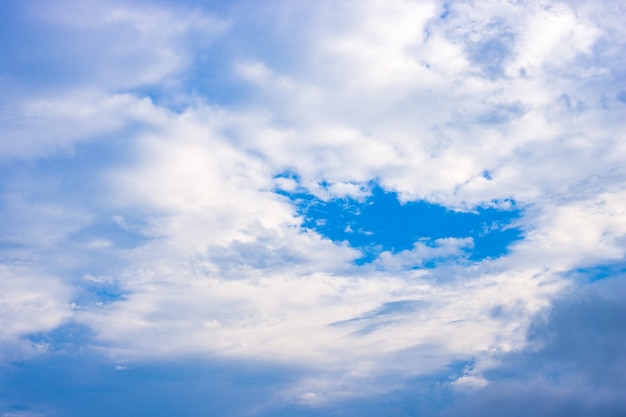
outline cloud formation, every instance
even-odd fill
[[[3,363],[72,348],[55,346],[53,334],[68,325],[88,329],[88,335],[74,343],[122,367],[202,357],[201,361],[252,361],[295,370],[294,382],[266,403],[318,408],[402,391],[414,378],[430,378],[452,392],[442,415],[477,414],[504,402],[561,398],[552,409],[532,409],[539,415],[567,409],[580,392],[606,400],[581,401],[579,409],[607,414],[625,408],[616,393],[625,383],[617,374],[600,394],[591,388],[603,366],[583,359],[584,343],[569,348],[569,340],[580,332],[595,332],[589,321],[573,323],[567,316],[579,307],[607,325],[606,337],[587,349],[605,352],[622,369],[625,359],[617,353],[619,310],[608,292],[596,296],[575,272],[624,261],[626,245],[626,218],[623,66],[623,7],[606,2],[593,7],[581,2],[407,1],[233,3],[229,6],[190,3],[174,7],[148,1],[111,3],[93,0],[75,8],[62,0],[6,7],[5,20],[21,21],[17,43],[1,47],[8,60],[0,69],[0,85],[10,87],[0,102],[0,186],[1,314],[0,359]],[[502,226],[495,221],[483,231],[447,236],[414,236],[409,249],[382,248],[363,263],[363,248],[327,235],[302,213],[294,196],[307,195],[324,202],[351,201],[352,207],[375,203],[376,188],[397,195],[400,203],[423,202],[447,209],[446,216],[483,210],[520,210],[514,226],[521,236],[500,256],[469,258],[480,234]],[[591,286],[624,292],[618,278]],[[562,391],[547,380],[553,371],[559,375]],[[0,414],[15,415],[18,411],[0,403]],[[453,363],[468,363],[461,370],[449,371]],[[608,296],[610,313],[601,307]]]

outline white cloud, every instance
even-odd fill
[[[519,255],[533,261],[537,265],[544,265],[555,270],[565,271],[588,265],[619,260],[624,257],[626,246],[626,197],[622,190],[612,193],[603,193],[590,200],[574,202],[556,207],[545,207],[540,214],[536,228],[530,231],[523,242],[519,243],[516,247]]]
[[[21,55],[16,55],[17,67],[26,66],[29,71],[13,71],[9,68],[0,78],[6,87],[6,93],[0,102],[0,119],[3,123],[0,132],[0,159],[28,158],[54,155],[59,149],[70,152],[75,144],[119,132],[135,123],[150,123],[144,118],[152,104],[153,98],[137,96],[127,91],[151,88],[153,95],[161,97],[164,103],[175,107],[184,106],[191,100],[181,89],[182,84],[177,77],[194,64],[193,49],[207,47],[228,28],[228,22],[196,10],[159,7],[148,2],[132,4],[123,1],[105,2],[94,0],[76,4],[62,0],[48,1],[36,1],[25,6],[19,18],[24,19],[26,38],[33,38],[33,43],[22,43],[22,38],[17,38],[15,48],[25,48],[26,63]],[[30,67],[41,68],[40,74]]]
[[[596,151],[621,152],[619,145],[604,135],[607,113],[601,98],[602,93],[588,89],[571,70],[588,65],[589,53],[604,54],[589,47],[600,38],[598,26],[587,18],[579,18],[567,5],[509,4],[494,7],[490,2],[454,3],[447,19],[438,19],[436,7],[397,3],[387,9],[380,5],[338,8],[337,15],[348,16],[355,22],[340,30],[314,25],[310,31],[320,35],[303,38],[306,53],[299,56],[308,64],[277,73],[273,68],[271,55],[264,61],[257,59],[254,65],[273,75],[256,79],[265,92],[258,104],[263,107],[263,116],[245,119],[238,135],[243,144],[264,155],[279,167],[290,168],[300,173],[306,185],[322,179],[332,182],[366,181],[377,177],[385,186],[399,190],[409,198],[425,197],[450,205],[472,204],[509,197],[533,202],[540,195],[552,194],[565,183],[590,173],[567,165],[571,159],[548,153],[546,149],[565,154],[564,145],[581,164],[594,162],[584,144],[591,144]],[[488,48],[471,63],[467,59],[471,45],[492,39],[506,40],[504,62],[514,66],[525,56],[533,56],[533,66],[541,70],[533,76],[516,73],[488,80],[474,70],[490,57]],[[533,30],[533,22],[554,19],[555,25],[545,25],[555,34],[547,44],[529,39],[542,39]],[[379,27],[396,27],[396,13],[411,22],[411,31],[380,31]],[[439,58],[444,42],[447,46],[445,62],[464,61],[454,70],[428,63],[443,61]],[[554,54],[535,51],[527,42],[567,52],[558,60]],[[612,77],[603,67],[602,55],[597,55],[596,77]],[[493,172],[493,181],[486,181],[481,174],[486,170]],[[290,89],[285,90],[279,80],[289,80]],[[338,53],[333,49],[345,43],[350,44]],[[581,109],[587,109],[582,116],[568,101]],[[293,154],[301,155],[295,167]],[[528,168],[541,169],[535,176]],[[605,165],[588,168],[607,170]],[[613,134],[621,131],[612,125]]]
[[[435,240],[431,245],[426,242],[416,241],[412,249],[402,251],[396,254],[389,251],[382,252],[379,257],[374,263],[375,266],[388,271],[404,270],[412,268],[423,267],[426,262],[440,258],[461,258],[465,250],[469,250],[473,247],[474,243],[472,238],[446,238]]]
[[[242,105],[216,107],[209,98],[183,98],[184,108],[176,113],[149,99],[116,90],[170,82],[192,64],[192,33],[219,30],[224,24],[202,14],[98,3],[94,9],[51,8],[50,22],[105,41],[99,69],[68,93],[13,100],[6,107],[1,149],[4,159],[45,157],[95,138],[116,136],[127,141],[125,159],[110,163],[105,176],[107,218],[150,239],[140,246],[116,252],[127,264],[108,275],[86,269],[83,281],[118,285],[125,296],[109,303],[82,304],[76,319],[94,330],[99,347],[123,359],[167,358],[195,354],[303,364],[320,372],[298,384],[290,395],[306,403],[320,403],[335,396],[356,395],[354,387],[385,373],[412,375],[437,371],[455,359],[481,358],[485,366],[456,380],[456,385],[480,387],[487,381],[480,373],[495,355],[525,348],[528,325],[568,283],[560,274],[571,269],[624,257],[626,241],[623,105],[615,99],[621,68],[611,65],[614,49],[597,46],[620,30],[614,25],[603,33],[601,16],[560,3],[453,2],[445,19],[440,2],[324,3],[305,20],[292,23],[277,16],[282,31],[298,25],[289,62],[262,50],[233,57],[233,71],[259,93]],[[430,246],[418,240],[412,250],[393,254],[386,252],[369,267],[355,267],[356,250],[301,229],[302,221],[289,200],[273,190],[305,190],[325,199],[349,196],[364,199],[371,179],[399,193],[403,200],[427,199],[460,210],[513,198],[527,211],[519,222],[526,235],[505,258],[472,264],[448,262],[431,270],[411,270],[430,258],[462,258],[472,239],[441,239]],[[7,339],[16,340],[26,333],[51,329],[68,319],[66,285],[39,276],[20,281],[6,280]],[[59,204],[31,205],[6,197],[12,217],[17,219],[27,244],[41,236],[55,245],[90,222],[91,216]],[[116,249],[109,239],[86,239],[92,250]],[[299,179],[280,177],[287,171]]]
[[[228,28],[228,22],[192,9],[164,7],[146,2],[104,1],[92,0],[76,4],[62,0],[49,1],[37,1],[29,6],[31,17],[39,24],[54,29],[50,32],[58,36],[45,40],[53,49],[56,59],[67,59],[65,70],[73,73],[79,84],[98,85],[109,89],[132,88],[159,83],[163,86],[177,82],[170,77],[191,66],[194,57],[191,53],[191,46],[206,47],[222,32]],[[69,32],[70,36],[63,36],[64,32]]]
[[[70,319],[73,314],[69,301],[72,294],[72,288],[57,278],[47,276],[43,273],[18,266],[0,265],[0,320],[3,324],[0,330],[0,361],[22,359],[46,350],[46,346],[21,339],[33,333],[52,330]]]
[[[81,312],[81,321],[94,328],[100,341],[118,355],[163,357],[200,353],[314,364],[323,369],[336,369],[335,377],[350,384],[392,369],[409,374],[431,372],[452,360],[524,348],[525,331],[533,316],[549,306],[550,300],[566,283],[557,274],[579,264],[571,260],[585,250],[587,263],[621,254],[622,217],[591,217],[576,193],[562,189],[607,166],[592,168],[595,155],[615,155],[620,146],[595,129],[604,115],[599,102],[581,91],[590,110],[582,116],[557,100],[565,94],[579,94],[567,80],[553,84],[554,72],[489,79],[474,70],[463,40],[447,30],[445,21],[437,21],[437,7],[398,3],[390,6],[369,3],[356,9],[343,5],[339,13],[353,18],[355,23],[340,31],[312,26],[311,30],[323,36],[307,38],[307,70],[274,69],[271,56],[235,62],[238,73],[267,93],[257,103],[263,110],[232,111],[205,107],[166,115],[159,131],[138,137],[135,161],[111,174],[118,206],[138,208],[152,217],[146,231],[156,240],[132,252],[133,265],[125,272],[121,286],[128,294],[124,300]],[[454,207],[467,207],[497,199],[513,198],[533,207],[523,222],[529,236],[505,259],[462,268],[442,267],[427,273],[405,271],[425,257],[455,255],[469,242],[449,239],[434,249],[418,243],[413,251],[380,257],[377,264],[395,272],[378,272],[349,265],[356,255],[353,251],[299,230],[300,222],[287,200],[272,193],[275,175],[287,170],[302,176],[300,184],[319,195],[318,181],[330,181],[326,197],[358,194],[361,184],[376,177],[382,185],[400,191],[406,200],[424,197]],[[527,18],[511,22],[512,42],[509,61],[546,69],[569,62],[588,52],[596,32],[562,5],[559,13],[516,5],[494,11],[502,20],[511,9]],[[578,32],[584,43],[557,58],[532,46],[529,21],[541,18],[557,20],[550,48],[557,48]],[[296,397],[320,401],[338,386],[320,382],[304,383]],[[383,306],[407,300],[416,303],[414,310],[381,313]],[[481,10],[458,8],[450,13],[466,13],[473,22]],[[609,158],[603,160],[618,172],[612,184],[621,182],[621,167]],[[589,231],[573,237],[566,232],[576,225]],[[401,15],[400,31],[387,31]],[[478,373],[462,381],[484,383]],[[478,32],[492,23],[479,21]],[[608,241],[604,231],[615,230]],[[481,174],[488,169],[491,181]]]
[[[3,139],[0,143],[1,160],[24,159],[52,156],[61,151],[71,153],[75,144],[101,138],[114,133],[119,134],[130,127],[132,123],[157,123],[163,110],[156,110],[148,98],[138,98],[130,94],[110,94],[94,91],[79,90],[74,92],[48,97],[33,98],[3,103],[3,116],[7,121],[0,130],[0,134]]]
[[[478,389],[483,388],[488,385],[488,381],[484,378],[479,376],[480,377],[469,375],[465,375],[451,382],[455,389],[464,390],[474,390]]]

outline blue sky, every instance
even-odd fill
[[[612,416],[626,414],[625,284],[626,244],[625,7],[618,2],[375,0],[358,1],[102,1],[32,0],[0,4],[0,359],[0,417],[123,416],[451,416]]]

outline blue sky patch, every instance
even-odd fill
[[[343,198],[325,201],[306,193],[297,193],[289,195],[297,207],[298,211],[304,218],[303,226],[314,230],[325,237],[337,242],[347,241],[352,247],[360,249],[364,255],[356,262],[360,264],[371,262],[383,251],[398,252],[411,249],[416,242],[421,241],[426,243],[445,238],[472,238],[475,243],[468,259],[478,261],[488,258],[496,258],[506,254],[508,246],[513,242],[522,238],[522,230],[514,226],[514,221],[522,216],[522,211],[511,202],[512,209],[507,210],[491,207],[477,207],[473,212],[463,212],[450,210],[445,207],[425,201],[419,201],[403,203],[399,201],[397,193],[384,191],[380,186],[374,186],[367,200],[361,201],[351,198]]]
[[[618,276],[624,276],[626,273],[626,260],[621,260],[616,262],[604,264],[589,266],[570,271],[569,276],[573,278],[582,279],[583,282],[592,282]]]

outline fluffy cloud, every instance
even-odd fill
[[[45,161],[92,147],[111,151],[85,161],[88,166],[71,172],[84,185],[93,181],[84,193],[44,194],[46,170],[31,170],[43,183],[4,180],[3,211],[8,217],[5,240],[25,246],[14,256],[31,270],[36,263],[67,276],[51,281],[45,273],[17,281],[10,265],[6,277],[7,341],[55,328],[71,318],[94,331],[93,345],[122,361],[165,359],[193,355],[297,364],[312,370],[285,396],[313,405],[348,396],[383,392],[377,378],[394,373],[406,378],[436,372],[455,360],[475,360],[475,366],[455,378],[454,386],[493,392],[491,371],[528,346],[527,329],[564,289],[573,285],[567,274],[571,270],[623,259],[626,241],[623,102],[619,85],[623,70],[616,58],[623,47],[616,15],[599,14],[584,5],[552,2],[386,2],[373,0],[355,3],[312,2],[289,6],[278,1],[240,13],[235,6],[222,19],[195,9],[94,2],[71,10],[61,1],[31,12],[54,35],[47,44],[56,52],[38,59],[58,65],[61,73],[41,92],[14,92],[3,102],[3,164],[43,166]],[[408,201],[425,199],[455,210],[469,210],[515,200],[525,216],[518,222],[525,235],[504,258],[470,262],[464,254],[473,246],[470,238],[447,238],[427,244],[418,240],[410,251],[384,253],[370,265],[356,266],[359,251],[306,229],[292,201],[277,191],[303,190],[326,200],[349,196],[362,200],[372,180]],[[221,50],[213,44],[219,32],[225,48],[234,48],[220,65],[232,69],[227,86],[212,95],[194,88],[211,76],[197,57]],[[142,237],[126,247],[95,227],[114,218],[117,232]],[[83,295],[92,287],[107,284],[118,294],[108,301]],[[61,252],[78,259],[71,267],[55,261]],[[67,309],[71,288],[77,291],[75,313]],[[428,259],[447,259],[432,269],[421,268]],[[58,48],[68,33],[73,36],[65,53]],[[28,85],[31,79],[10,73],[8,77]],[[219,104],[220,94],[231,95],[229,104]]]

